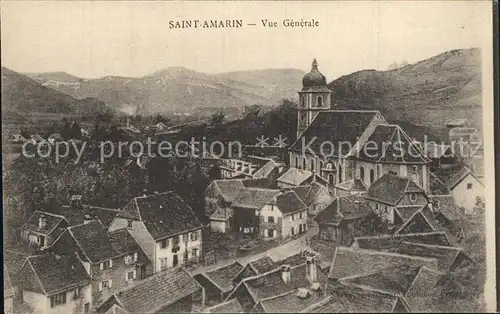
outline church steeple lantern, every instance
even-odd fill
[[[318,69],[318,61],[314,58],[310,72],[304,76],[302,83],[303,87],[299,94],[298,120],[297,129],[297,136],[303,132],[312,122],[319,111],[325,110],[329,110],[331,106],[331,92],[328,88],[326,78]]]

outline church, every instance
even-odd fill
[[[425,191],[429,194],[430,186],[430,165],[431,161],[424,153],[419,144],[413,141],[400,126],[391,124],[386,121],[379,111],[373,110],[344,110],[336,109],[335,100],[324,76],[318,69],[318,62],[314,58],[311,71],[304,76],[302,82],[302,88],[299,92],[299,99],[297,119],[297,140],[290,146],[289,153],[290,166],[299,169],[307,170],[318,174],[328,182],[328,186],[333,195],[337,194],[335,186],[340,184],[344,185],[361,180],[367,188],[385,174],[389,174],[410,178]]]

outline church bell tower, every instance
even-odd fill
[[[297,139],[301,133],[307,129],[314,119],[319,111],[328,110],[331,108],[331,91],[327,87],[326,77],[318,71],[318,63],[315,58],[312,63],[312,68],[310,72],[304,76],[302,81],[303,87],[301,91],[299,91],[299,98],[297,128]]]

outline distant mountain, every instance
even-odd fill
[[[65,73],[30,74],[33,79],[44,85],[77,98],[94,97],[103,101],[115,108],[130,112],[136,110],[141,113],[153,113],[182,110],[195,110],[201,108],[239,108],[253,104],[276,105],[284,98],[296,97],[296,91],[300,86],[301,79],[305,73],[299,70],[289,69],[271,69],[241,72],[232,72],[212,75],[198,72],[181,67],[170,67],[139,78],[115,77],[111,76],[95,79],[79,79]]]
[[[474,48],[449,51],[420,62],[389,71],[364,70],[340,77],[329,84],[329,88],[333,91],[333,98],[337,107],[350,108],[354,109],[362,107],[380,110],[388,120],[406,120],[415,124],[430,125],[443,125],[445,121],[451,118],[466,118],[475,126],[481,129],[482,115],[481,62],[479,49]]]
[[[110,109],[103,102],[92,98],[78,99],[66,94],[42,85],[36,81],[26,76],[3,67],[1,68],[2,84],[2,116],[7,119],[14,119],[18,120],[19,117],[27,117],[31,115],[42,114],[82,114],[86,115],[98,113]]]

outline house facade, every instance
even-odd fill
[[[390,174],[385,174],[371,185],[366,194],[365,198],[373,211],[385,222],[390,226],[400,225],[417,211],[427,206],[429,200],[425,191],[412,180],[407,177],[402,177]]]
[[[63,257],[50,254],[45,255],[29,257],[20,270],[20,278],[23,300],[26,303],[33,309],[35,313],[53,314],[64,313],[89,313],[91,308],[92,298],[90,283],[90,279],[81,262],[74,256],[69,256]]]
[[[134,198],[115,218],[109,227],[109,231],[125,228],[136,241],[152,263],[152,272],[156,273],[164,269],[198,261],[202,251],[202,230],[203,226],[189,205],[185,203],[180,196],[173,192],[166,192],[150,195],[146,195]]]
[[[85,224],[69,227],[68,229],[53,246],[54,251],[58,253],[67,255],[76,253],[91,279],[92,306],[94,307],[98,305],[111,294],[119,290],[132,285],[151,274],[151,270],[150,263],[147,257],[126,229],[121,229],[110,232],[98,221],[94,220]]]

